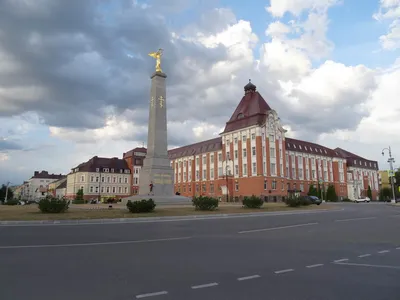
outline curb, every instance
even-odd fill
[[[220,214],[210,215],[202,215],[180,216],[156,217],[121,218],[113,219],[91,219],[69,220],[53,220],[31,221],[0,221],[0,226],[37,226],[60,225],[96,225],[119,224],[147,223],[166,222],[181,221],[204,220],[216,219],[233,218],[255,217],[270,216],[292,215],[301,214],[313,214],[323,212],[343,211],[345,209],[321,209],[314,211],[307,210],[291,211],[286,212],[284,211],[253,213]]]

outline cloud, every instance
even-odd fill
[[[389,28],[387,34],[380,36],[380,41],[383,49],[388,50],[393,50],[400,49],[400,0],[380,0],[380,5],[378,13],[373,14],[373,18],[379,21],[389,21],[390,23]]]

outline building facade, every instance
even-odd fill
[[[121,198],[129,196],[131,192],[131,172],[128,165],[124,159],[115,158],[103,158],[95,156],[88,161],[79,165],[71,170],[67,177],[66,192],[66,197],[73,199],[78,191],[78,190],[82,189],[84,194],[84,199],[87,200],[97,199],[101,201],[108,198]]]
[[[35,201],[45,197],[47,195],[48,189],[49,184],[64,178],[67,176],[60,174],[50,174],[46,171],[35,171],[33,176],[22,184],[20,194],[20,199],[25,200]]]
[[[139,185],[140,171],[143,165],[143,161],[146,155],[147,151],[147,149],[143,147],[137,147],[125,153],[123,153],[123,158],[126,162],[131,172],[131,185],[130,192],[131,190],[131,195],[137,195],[139,190]]]
[[[47,194],[52,196],[55,197],[61,198],[65,196],[66,196],[66,189],[67,177],[65,176],[66,177],[59,180],[53,182],[48,185]]]
[[[234,199],[238,200],[244,196],[255,194],[269,201],[281,201],[291,193],[307,194],[311,184],[325,190],[329,185],[333,185],[339,198],[363,196],[370,185],[375,200],[378,193],[378,165],[376,161],[367,160],[349,152],[338,148],[333,150],[317,144],[285,137],[286,130],[281,125],[277,112],[272,109],[258,92],[255,85],[250,82],[244,88],[245,94],[219,137],[206,141],[170,150],[169,155],[174,172],[175,180],[175,191],[180,193],[184,196],[191,196],[203,194],[210,195],[223,199]]]

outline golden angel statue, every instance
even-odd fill
[[[163,49],[160,48],[157,52],[152,52],[148,54],[150,56],[156,59],[156,72],[161,72],[162,74],[161,63],[161,58],[163,53]]]

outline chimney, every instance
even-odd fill
[[[39,174],[38,170],[37,172],[36,170],[34,173],[34,176],[38,176]]]

